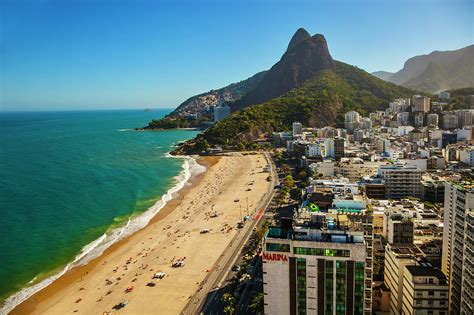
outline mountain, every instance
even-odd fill
[[[371,74],[383,80],[388,81],[393,74],[392,72],[382,71],[375,71],[377,72],[372,72]]]
[[[300,28],[293,36],[289,43],[287,50],[280,59],[265,75],[253,90],[232,105],[232,110],[237,111],[251,105],[262,103],[273,98],[281,96],[290,90],[301,86],[304,82],[312,77],[321,70],[335,68],[335,64],[330,54],[325,37],[319,33],[311,37],[304,29]]]
[[[381,71],[372,73],[382,79],[408,87],[431,93],[435,93],[446,90],[468,87],[474,87],[474,44],[460,49],[451,51],[435,51],[427,55],[416,56],[407,60],[401,70],[391,75],[387,72]]]
[[[218,102],[233,102],[245,95],[250,91],[253,90],[266,74],[266,70],[256,74],[251,77],[237,83],[233,83],[222,88],[193,96],[182,103],[171,113],[173,114],[194,114],[201,113],[207,105],[217,105]]]
[[[299,28],[296,32],[291,39],[289,43],[286,51],[288,51],[292,49],[299,44],[304,41],[312,37],[311,36],[304,28]]]
[[[255,147],[254,140],[270,137],[272,132],[290,130],[293,122],[298,121],[309,127],[342,126],[345,112],[351,110],[356,110],[365,115],[373,111],[385,109],[389,102],[395,98],[412,96],[418,92],[382,80],[356,67],[334,60],[334,67],[321,70],[299,86],[279,97],[257,105],[247,107],[218,122],[191,141],[177,149],[176,153],[196,153],[211,145],[219,145],[238,149],[251,148]]]

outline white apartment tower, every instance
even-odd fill
[[[302,133],[302,124],[298,122],[293,122],[292,127],[293,134],[294,136],[297,135],[301,135]]]
[[[474,183],[450,182],[445,183],[444,215],[442,269],[448,279],[450,288],[449,309],[451,314],[473,314],[474,308],[474,266],[474,221],[472,213],[474,209]]]
[[[345,128],[349,130],[352,130],[359,126],[358,125],[360,121],[360,115],[358,112],[354,111],[350,111],[345,114]]]
[[[334,139],[332,138],[327,138],[324,140],[325,152],[325,157],[328,157],[335,158],[335,148]]]

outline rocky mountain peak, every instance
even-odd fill
[[[291,39],[288,46],[286,51],[288,52],[289,51],[302,42],[308,39],[309,38],[311,38],[311,35],[303,28],[299,28],[295,33]]]

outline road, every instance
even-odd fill
[[[181,314],[208,314],[208,308],[213,305],[216,298],[220,296],[218,293],[220,288],[226,283],[231,267],[239,257],[243,247],[247,243],[252,231],[262,220],[264,212],[272,200],[275,192],[274,188],[277,178],[277,174],[269,153],[264,152],[268,165],[272,165],[270,174],[272,178],[272,182],[269,191],[257,207],[258,212],[254,212],[255,215],[249,220],[234,238],[218,260],[212,269],[207,275],[203,282],[204,283],[190,299]]]

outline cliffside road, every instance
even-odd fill
[[[218,306],[221,304],[221,294],[219,288],[226,284],[232,266],[240,256],[243,247],[248,241],[252,231],[256,226],[262,222],[263,214],[272,201],[275,191],[274,187],[277,179],[277,175],[269,153],[265,152],[265,157],[268,163],[271,167],[270,175],[272,176],[272,181],[269,190],[260,203],[253,212],[250,220],[246,222],[244,226],[237,235],[221,256],[212,270],[208,274],[204,280],[204,284],[191,298],[181,314],[216,314],[221,307]]]

